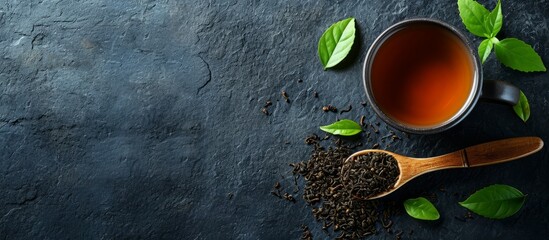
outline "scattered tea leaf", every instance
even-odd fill
[[[525,95],[521,90],[520,93],[519,101],[513,108],[516,114],[525,122],[529,119],[530,115],[530,108],[529,103]]]
[[[484,63],[490,54],[492,50],[493,46],[491,39],[484,39],[479,46],[478,51],[479,57],[481,58],[481,62]]]
[[[320,39],[318,45],[318,54],[322,63],[324,66],[324,70],[334,66],[343,60],[348,54],[351,49],[354,42],[355,36],[355,18],[348,18],[334,24],[327,29],[323,34]]]
[[[520,210],[525,200],[525,196],[518,190],[510,186],[496,184],[484,188],[476,192],[464,201],[459,203],[462,206],[477,214],[488,218],[501,219],[511,216]]]
[[[495,37],[499,32],[501,29],[503,21],[503,17],[501,7],[501,0],[499,0],[496,6],[488,16],[485,22],[486,26],[490,31],[490,33],[489,37]]]
[[[411,217],[422,220],[436,220],[440,218],[440,214],[434,205],[430,201],[423,197],[413,199],[409,199],[404,202],[404,206],[406,211]]]
[[[303,180],[302,197],[314,217],[321,225],[321,229],[331,233],[332,239],[339,235],[339,239],[362,239],[368,235],[374,235],[377,231],[376,225],[385,223],[391,219],[397,212],[397,207],[384,201],[363,201],[355,199],[350,193],[344,184],[341,174],[344,162],[354,151],[342,141],[338,141],[334,144],[326,148],[320,146],[319,143],[323,140],[317,138],[312,145],[314,149],[308,160],[292,164],[294,176],[299,176],[299,179]]]
[[[531,46],[524,42],[518,39],[514,38],[508,38],[500,41],[495,44],[495,52],[498,60],[505,65],[513,69],[525,72],[546,71],[546,69],[540,57]]]
[[[361,132],[362,130],[361,126],[357,123],[351,120],[347,119],[343,119],[341,120],[333,123],[329,125],[323,126],[319,128],[324,131],[335,135],[350,136],[355,135]]]
[[[477,2],[473,0],[458,0],[458,4],[459,14],[466,28],[473,34],[480,37],[490,37],[492,31],[488,27],[486,23],[487,17],[489,17],[490,13],[484,6]]]
[[[336,112],[337,114],[338,109],[334,106],[333,106],[330,104],[326,106],[321,107],[323,108],[321,109],[325,112]]]

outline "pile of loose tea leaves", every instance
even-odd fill
[[[363,200],[354,197],[349,189],[345,187],[341,174],[344,161],[350,156],[352,151],[350,147],[343,144],[338,139],[336,146],[325,149],[320,144],[320,139],[315,135],[306,138],[306,143],[315,146],[310,159],[302,162],[290,164],[293,168],[293,174],[305,178],[305,185],[303,191],[303,198],[312,209],[313,216],[324,225],[322,227],[327,233],[330,228],[334,231],[339,233],[337,239],[358,239],[376,233],[376,223],[380,222],[384,227],[387,226],[389,215],[387,211],[380,211],[383,203],[379,201]]]
[[[343,164],[342,171],[342,178],[345,186],[352,196],[356,198],[365,199],[379,194],[388,190],[394,186],[398,179],[400,172],[396,159],[392,155],[381,152],[370,152],[365,154],[354,156]]]

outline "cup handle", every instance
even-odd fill
[[[487,80],[483,82],[483,87],[480,98],[485,101],[498,103],[505,104],[513,106],[517,104],[519,100],[520,90],[513,85],[503,81],[493,80]]]

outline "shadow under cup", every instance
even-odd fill
[[[467,116],[481,95],[482,83],[482,73],[480,63],[465,37],[453,27],[445,23],[431,19],[412,19],[395,24],[382,33],[375,41],[367,54],[364,69],[364,85],[368,99],[376,113],[391,126],[404,131],[414,133],[434,133],[443,131],[457,124]]]

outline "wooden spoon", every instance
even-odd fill
[[[376,199],[387,195],[393,192],[411,180],[421,175],[426,173],[444,169],[474,167],[501,163],[510,161],[530,155],[541,150],[544,144],[542,140],[538,137],[517,137],[485,143],[473,146],[447,154],[435,157],[425,158],[414,158],[405,156],[382,150],[372,149],[360,151],[355,153],[350,156],[344,161],[350,161],[353,157],[371,152],[381,152],[392,155],[397,161],[400,172],[399,178],[393,187],[386,191],[374,196],[370,197],[366,199]]]

